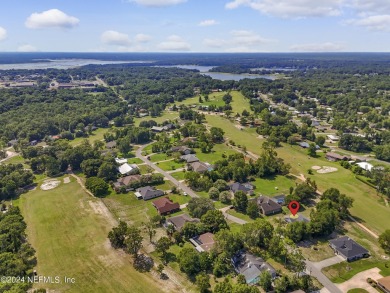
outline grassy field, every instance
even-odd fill
[[[339,170],[333,173],[323,174],[315,173],[309,176],[315,180],[318,186],[319,190],[323,191],[332,187],[338,188],[342,192],[355,199],[351,211],[352,215],[375,232],[379,234],[388,228],[390,207],[386,207],[377,195],[374,189],[356,179],[352,172],[343,168],[337,163],[328,161],[324,159],[323,154],[317,158],[311,158],[307,156],[307,151],[297,146],[285,145],[277,149],[279,156],[292,166],[291,173],[298,175],[303,174],[308,177],[307,170],[314,166],[328,166],[335,167]],[[217,127],[221,127],[225,132],[225,136],[239,144],[245,145],[248,151],[258,155],[261,153],[261,146],[262,140],[257,137],[257,134],[248,132],[247,129],[241,130],[237,128],[225,118],[213,115],[208,115],[207,120],[209,124]]]
[[[178,163],[173,160],[168,160],[170,161],[158,162],[155,164],[165,171],[170,171],[185,167],[185,163],[182,162]]]
[[[165,160],[169,160],[173,158],[164,153],[157,153],[159,154],[155,154],[151,156],[150,157],[150,161],[153,162],[157,162]]]
[[[70,184],[62,184],[52,191],[44,191],[37,189],[21,196],[18,203],[23,213],[28,227],[27,232],[29,241],[36,250],[38,262],[37,271],[39,275],[48,276],[72,277],[76,280],[75,284],[44,284],[45,288],[61,292],[161,292],[161,286],[147,273],[139,273],[132,266],[130,256],[112,249],[107,239],[107,234],[114,223],[105,213],[106,210],[99,199],[90,198],[73,179]]]
[[[180,180],[184,180],[185,178],[185,172],[181,172],[183,171],[179,172],[175,172],[170,174],[171,176],[180,181]]]
[[[139,126],[139,123],[143,121],[147,121],[152,120],[156,121],[157,123],[161,123],[167,120],[174,120],[178,118],[179,116],[178,112],[170,112],[164,111],[161,116],[157,117],[146,116],[146,117],[139,118],[135,118],[134,120],[134,124],[135,126]]]
[[[107,128],[99,128],[95,130],[94,130],[91,135],[87,138],[82,137],[78,138],[73,139],[75,140],[69,141],[69,143],[70,145],[75,146],[81,144],[83,140],[87,139],[92,143],[97,140],[99,140],[99,141],[104,139],[104,134],[108,132],[110,130]]]
[[[24,158],[20,155],[16,155],[18,156],[15,156],[9,159],[5,160],[2,164],[24,164],[25,162]]]
[[[211,153],[202,153],[200,149],[195,149],[196,151],[196,155],[199,159],[199,160],[203,162],[207,162],[211,164],[213,164],[217,161],[223,159],[222,155],[224,154],[227,156],[237,153],[237,152],[229,147],[225,144],[221,143],[223,144],[215,144]]]
[[[328,241],[329,240],[318,240],[316,244],[310,247],[300,247],[301,250],[304,257],[309,260],[314,262],[318,262],[334,256],[334,252],[333,251],[330,247]]]
[[[295,178],[291,178],[284,176],[275,176],[271,178],[256,178],[256,180],[252,182],[251,183],[256,187],[254,190],[256,194],[260,193],[264,195],[271,196],[273,196],[283,194],[289,194],[289,188],[291,187],[295,187]]]

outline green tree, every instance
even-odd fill
[[[208,192],[209,196],[210,199],[214,200],[218,200],[219,196],[219,192],[220,193],[218,189],[214,187],[211,187]]]
[[[379,243],[383,249],[384,249],[386,253],[390,254],[390,230],[388,229],[379,236]]]
[[[206,229],[214,233],[222,229],[228,229],[229,227],[222,212],[218,210],[208,210],[201,218],[201,222],[205,225]]]
[[[126,222],[120,221],[118,226],[113,228],[108,234],[108,237],[111,243],[112,247],[116,248],[116,249],[125,247],[125,239],[127,234],[128,228],[128,224],[127,226]]]
[[[232,292],[233,288],[231,283],[230,282],[228,278],[225,278],[223,282],[217,283],[215,287],[213,292],[216,293],[223,293]]]
[[[162,258],[165,264],[167,261],[167,252],[170,247],[172,244],[172,243],[169,238],[164,236],[159,239],[156,244],[156,251],[162,255]]]
[[[272,288],[272,277],[269,271],[263,271],[260,275],[259,285],[263,288],[266,292],[271,290]]]
[[[308,149],[308,155],[312,157],[316,157],[316,144],[312,143],[310,143]]]
[[[240,284],[246,284],[246,280],[244,275],[240,274],[237,276],[237,283]]]
[[[273,235],[273,226],[265,219],[258,219],[252,223],[248,223],[243,225],[241,230],[242,238],[245,244],[249,247],[268,248]]]
[[[215,237],[217,245],[214,247],[217,247],[218,251],[223,252],[225,253],[228,258],[231,258],[235,254],[241,249],[243,248],[243,242],[240,234],[229,231],[231,230],[223,229],[216,233]]]
[[[188,248],[184,247],[180,252],[178,257],[180,269],[184,272],[189,275],[193,275],[199,272],[200,272],[200,267],[199,254],[195,249],[191,248]]]
[[[106,181],[115,180],[117,177],[117,168],[113,162],[103,162],[99,168],[97,177],[104,179]]]
[[[213,201],[209,199],[205,198],[191,198],[187,206],[189,213],[192,217],[200,218],[210,210],[214,210],[215,209]]]
[[[144,222],[144,226],[147,233],[149,237],[149,241],[152,242],[153,236],[156,235],[155,224],[154,222],[150,221],[145,223]]]
[[[315,142],[318,146],[322,147],[324,144],[326,140],[324,136],[317,136],[315,140]]]
[[[139,229],[133,226],[132,226],[128,228],[127,233],[127,238],[125,239],[126,251],[131,254],[136,258],[138,257],[138,253],[141,248],[142,248],[142,244],[143,238]]]
[[[87,189],[91,191],[94,196],[100,197],[106,195],[108,191],[109,186],[108,185],[103,179],[96,177],[90,177],[86,179],[86,183],[85,185]]]
[[[256,203],[257,202],[251,201],[248,204],[246,211],[246,213],[251,219],[255,219],[259,217],[260,216],[259,211],[259,209]]]
[[[230,191],[222,191],[219,195],[219,199],[222,203],[226,204],[230,204],[231,202],[232,195],[231,195]]]
[[[242,191],[238,191],[234,194],[233,205],[234,207],[238,212],[245,213],[248,205],[248,198],[246,194]]]
[[[208,287],[209,289],[211,287],[210,282],[210,277],[206,273],[202,272],[196,276],[196,280],[195,282],[200,292],[203,293],[208,291]]]

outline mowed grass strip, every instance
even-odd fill
[[[101,200],[89,197],[72,178],[72,183],[62,184],[55,189],[48,191],[43,191],[38,188],[22,196],[19,203],[27,224],[27,232],[29,241],[36,250],[38,262],[37,271],[39,276],[55,276],[76,278],[75,284],[41,284],[36,286],[63,292],[161,292],[161,288],[154,279],[150,279],[150,274],[137,272],[132,266],[131,257],[119,251],[112,249],[108,240],[107,235],[113,224],[106,215]]]

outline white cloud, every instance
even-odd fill
[[[110,45],[129,46],[131,43],[131,41],[128,35],[126,34],[111,30],[110,30],[103,32],[101,36],[101,41],[106,44]]]
[[[390,1],[386,0],[350,0],[350,2],[348,6],[362,13],[363,14],[369,15],[376,14],[383,14],[390,13]]]
[[[154,7],[160,7],[171,6],[186,2],[188,0],[130,0],[130,2],[134,2],[138,4],[143,6]]]
[[[144,43],[149,42],[152,38],[151,36],[144,34],[137,34],[135,37],[135,41],[140,43]]]
[[[57,9],[52,9],[39,13],[34,13],[30,15],[27,19],[25,23],[26,27],[31,29],[50,28],[71,28],[76,26],[80,22],[78,18],[68,15],[61,11]]]
[[[190,44],[186,42],[180,37],[176,35],[172,35],[168,37],[166,41],[162,42],[158,45],[158,48],[165,51],[187,51],[191,50]]]
[[[207,38],[203,40],[203,44],[208,47],[211,47],[220,48],[226,45],[228,43],[225,40],[221,39],[211,39]]]
[[[218,22],[217,21],[213,19],[208,19],[210,20],[204,20],[202,21],[197,25],[202,26],[212,26],[218,24]]]
[[[18,52],[34,52],[38,51],[37,48],[29,44],[26,44],[19,46],[17,49]]]
[[[233,37],[233,42],[238,45],[243,45],[248,46],[267,43],[272,42],[272,40],[266,39],[255,33],[251,31],[243,30],[235,30],[230,33]]]
[[[385,31],[390,31],[390,15],[372,15],[374,16],[370,16],[364,17],[360,19],[354,19],[346,21],[347,24],[351,24],[353,25],[365,27],[370,30]]]
[[[338,43],[327,42],[323,43],[316,43],[304,44],[294,45],[290,47],[291,52],[292,51],[299,52],[332,52],[341,51],[345,49],[345,45]]]
[[[246,6],[259,11],[264,14],[285,18],[297,18],[312,17],[335,16],[340,14],[342,5],[345,0],[271,0],[233,0],[225,5],[225,9],[235,9],[241,6]]]
[[[7,33],[6,29],[5,29],[2,27],[0,27],[0,41],[1,41],[7,38]]]

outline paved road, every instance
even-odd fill
[[[317,278],[320,283],[328,290],[333,293],[343,293],[340,289],[325,276],[321,271],[321,269],[316,266],[319,263],[314,263],[307,260],[305,261],[306,265],[306,269],[309,274]]]
[[[221,208],[220,210],[223,214],[225,218],[226,219],[236,223],[242,225],[247,223],[248,222],[237,217],[231,215],[227,213],[228,210],[232,208],[232,206],[228,206],[228,207]]]
[[[321,270],[323,268],[336,264],[340,263],[346,260],[341,257],[342,256],[337,255],[336,256],[329,258],[319,262],[313,262],[312,264],[317,268]]]
[[[194,198],[200,197],[195,193],[195,192],[183,183],[180,182],[173,177],[166,171],[163,170],[156,165],[150,161],[144,156],[143,157],[142,152],[144,148],[151,144],[146,144],[148,145],[143,145],[139,148],[137,149],[136,153],[136,157],[140,158],[143,162],[161,174],[166,178],[171,181],[174,185],[185,192],[190,196]]]

